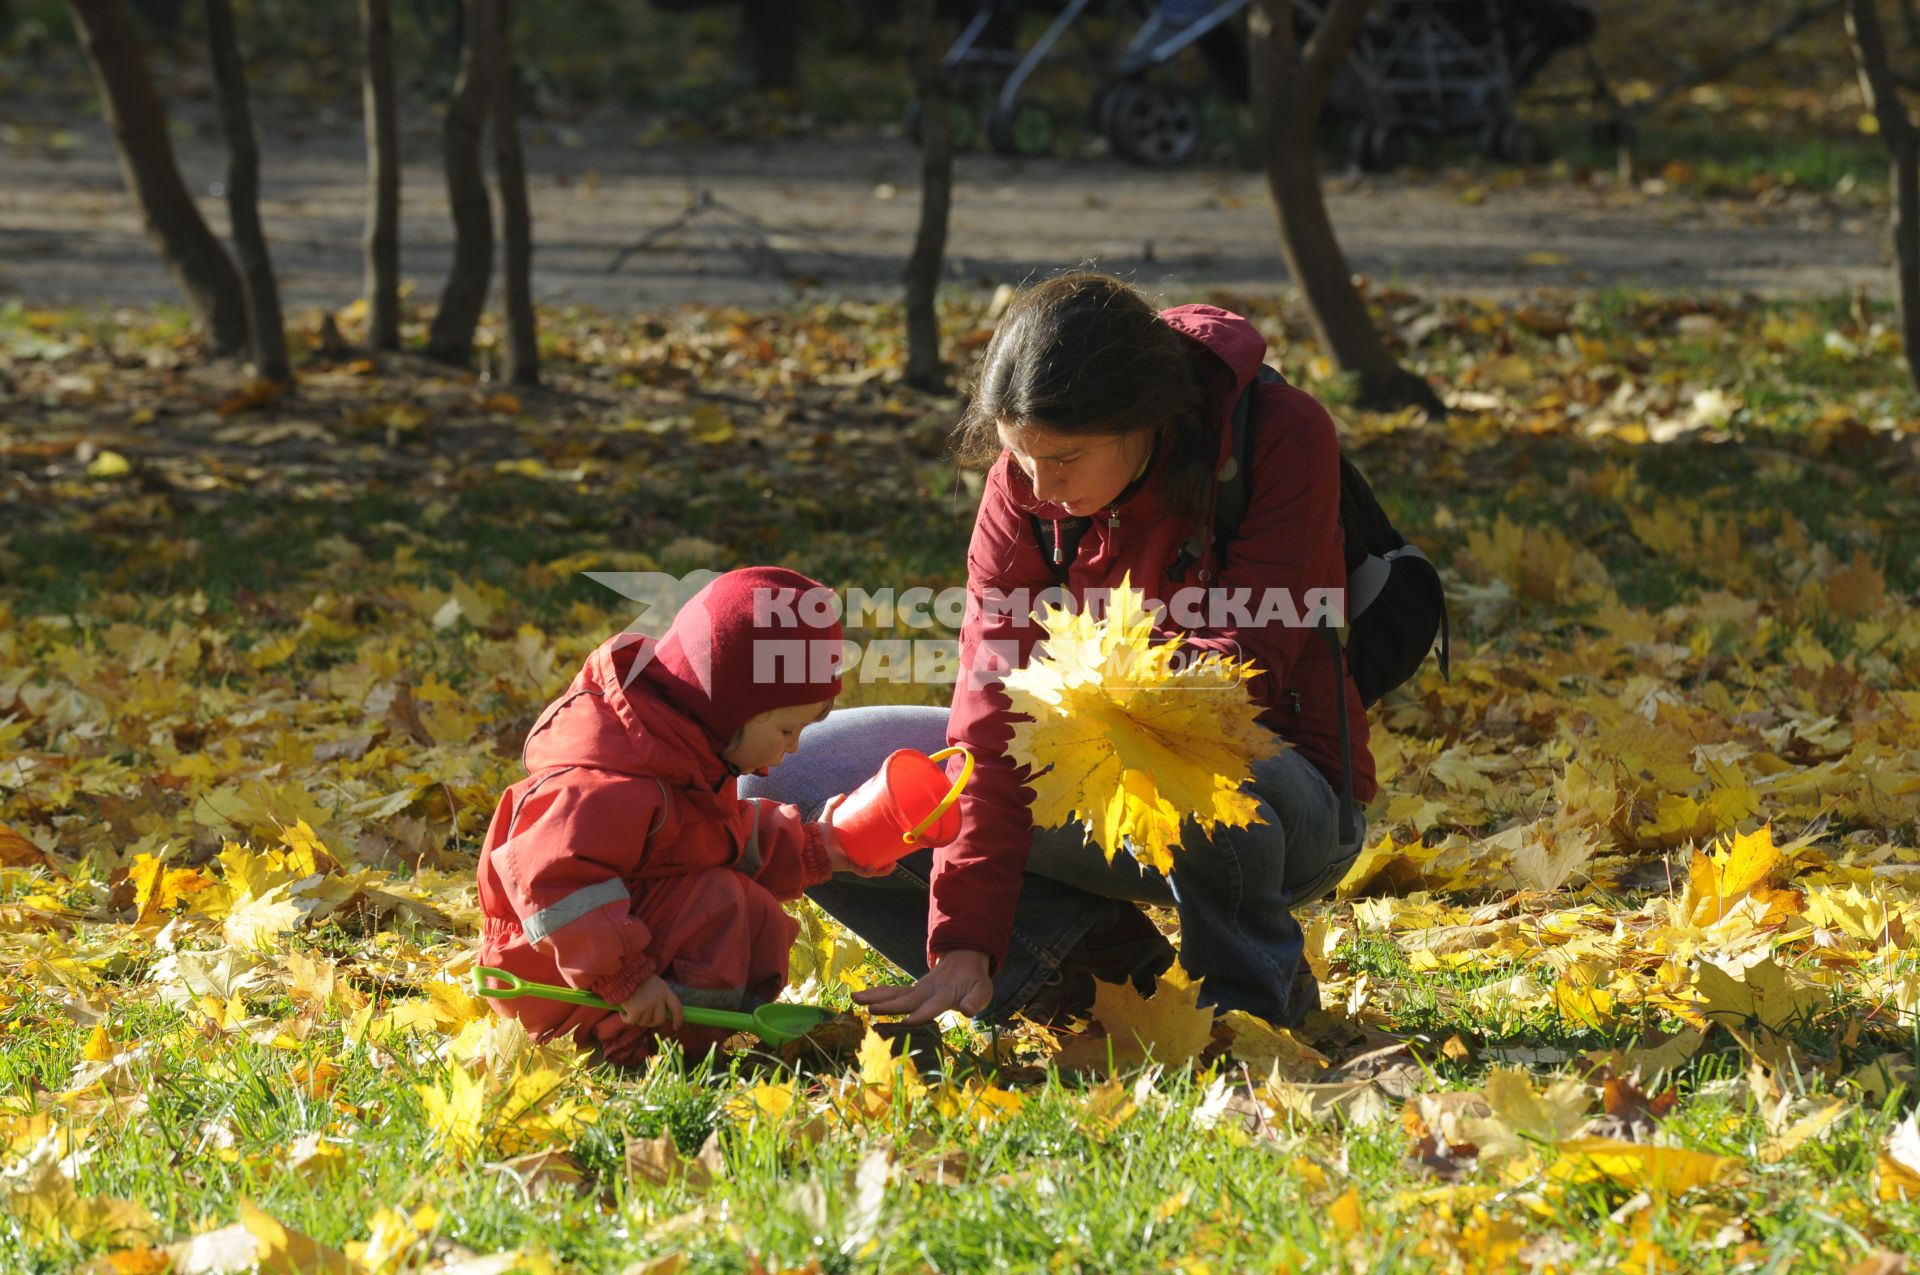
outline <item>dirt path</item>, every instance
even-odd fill
[[[600,128],[529,138],[537,223],[536,293],[543,302],[629,310],[705,300],[763,306],[809,288],[857,297],[895,296],[916,213],[917,153],[897,139],[646,147],[625,131]],[[1551,285],[1629,283],[1676,289],[1835,294],[1864,282],[1878,295],[1887,292],[1883,227],[1877,215],[1817,195],[1797,195],[1775,208],[1560,182],[1487,189],[1475,203],[1464,179],[1334,181],[1329,203],[1355,269],[1379,280],[1426,288],[1499,295]],[[991,284],[1089,259],[1174,295],[1214,286],[1269,290],[1286,284],[1264,186],[1257,174],[1219,169],[1151,172],[1108,159],[1010,160],[971,154],[961,159],[949,256],[955,280]],[[149,249],[126,197],[104,128],[67,121],[72,146],[17,148],[0,162],[0,292],[37,304],[165,301],[177,295]],[[266,220],[291,306],[343,305],[358,295],[363,187],[358,118],[327,114],[276,124],[264,147]],[[404,272],[427,297],[437,292],[449,251],[434,125],[424,118],[406,131]],[[211,193],[225,162],[210,120],[175,125],[183,170],[221,228],[225,205]],[[769,242],[715,208],[610,273],[616,251],[675,218],[700,190],[774,231]]]

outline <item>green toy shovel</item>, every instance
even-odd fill
[[[750,1014],[691,1006],[682,1007],[685,1022],[752,1033],[776,1048],[799,1038],[835,1016],[834,1011],[816,1006],[773,1002],[759,1007]],[[525,980],[505,970],[476,965],[471,976],[473,990],[477,996],[501,1000],[530,996],[607,1010],[619,1008],[600,996],[588,991]],[[506,986],[490,986],[493,981]]]

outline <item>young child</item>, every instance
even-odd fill
[[[779,905],[842,870],[861,871],[841,854],[830,823],[838,796],[810,823],[795,806],[736,797],[737,777],[776,765],[796,749],[803,728],[826,717],[839,690],[840,624],[795,601],[825,587],[790,570],[763,567],[729,571],[700,590],[659,640],[621,634],[596,648],[565,693],[542,713],[524,745],[528,777],[509,787],[497,807],[479,864],[479,895],[485,923],[480,961],[532,980],[591,990],[619,1007],[617,1013],[531,997],[493,1002],[541,1040],[567,1032],[618,1064],[645,1058],[669,1034],[697,1055],[729,1033],[683,1026],[682,1004],[741,1010],[774,999],[785,984],[797,924]]]

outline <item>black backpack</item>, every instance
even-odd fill
[[[1340,459],[1340,511],[1347,576],[1346,641],[1330,626],[1320,629],[1333,655],[1336,680],[1343,683],[1349,665],[1363,705],[1368,707],[1412,677],[1438,640],[1441,673],[1450,679],[1450,626],[1441,576],[1430,560],[1393,527],[1361,471],[1343,454]],[[1260,384],[1285,382],[1280,373],[1264,365],[1236,404],[1231,417],[1232,457],[1222,470],[1211,526],[1217,561],[1225,561],[1227,544],[1238,531],[1249,505],[1251,469],[1247,436]],[[1077,517],[1054,525],[1030,514],[1034,537],[1058,584],[1064,588],[1080,540],[1091,520]],[[1338,715],[1343,771],[1339,832],[1343,846],[1352,842],[1351,750],[1346,713]],[[1198,527],[1169,569],[1178,579],[1204,553],[1206,526]],[[1048,544],[1048,527],[1059,527],[1059,542]]]

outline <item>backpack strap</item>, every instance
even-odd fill
[[[1248,437],[1261,384],[1286,382],[1279,372],[1264,364],[1234,406],[1231,420],[1232,454],[1220,473],[1212,519],[1216,562],[1224,562],[1226,544],[1238,530],[1250,505],[1251,467]],[[1338,734],[1342,767],[1342,781],[1338,805],[1338,834],[1340,846],[1351,845],[1356,836],[1352,782],[1352,750],[1345,695],[1346,683],[1344,648],[1338,630],[1323,623],[1317,627],[1332,654],[1338,711]],[[1178,559],[1183,574],[1188,554],[1198,559],[1204,532],[1198,529]],[[1365,601],[1370,603],[1384,585],[1391,564],[1381,561],[1378,581],[1373,583]],[[1353,582],[1349,580],[1349,623],[1360,608],[1352,605]]]
[[[1338,735],[1342,760],[1342,779],[1338,808],[1338,843],[1342,848],[1350,845],[1356,840],[1356,824],[1354,814],[1350,729],[1345,694],[1346,681],[1344,651],[1338,630],[1322,622],[1317,628],[1329,648],[1333,660],[1336,684],[1339,690],[1338,703]]]
[[[1226,546],[1241,525],[1250,501],[1251,469],[1247,439],[1260,384],[1286,382],[1279,372],[1263,364],[1255,378],[1237,400],[1230,416],[1231,449],[1228,460],[1218,473],[1213,505],[1208,518],[1197,525],[1170,567],[1170,576],[1179,580],[1193,564],[1200,560],[1210,539],[1214,547],[1216,564],[1224,560]]]

